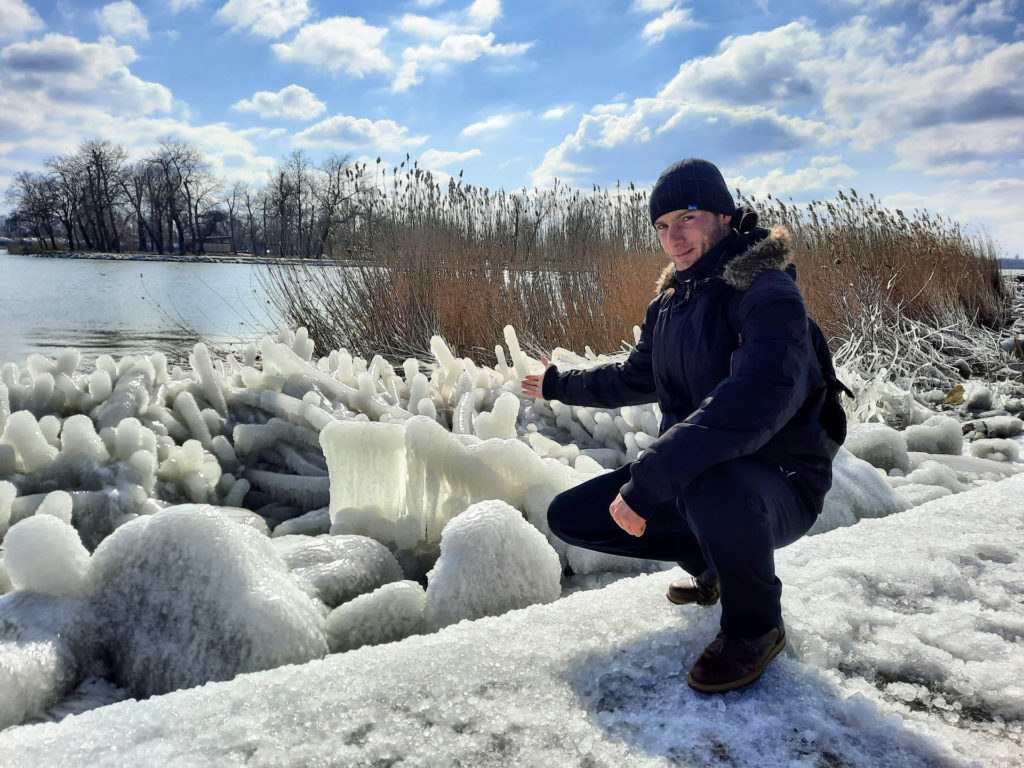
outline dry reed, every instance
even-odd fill
[[[562,347],[612,353],[632,338],[665,260],[647,216],[646,194],[630,186],[580,193],[557,183],[549,190],[494,192],[453,179],[444,187],[416,166],[377,172],[377,183],[358,190],[360,212],[343,241],[353,244],[328,265],[275,266],[265,286],[274,305],[291,326],[306,326],[320,351],[341,347],[365,356],[380,354],[394,361],[428,354],[430,336],[440,333],[460,354],[489,358],[506,324],[516,328],[524,345],[539,351]],[[759,211],[763,224],[784,224],[792,232],[800,285],[810,310],[835,348],[844,347],[875,372],[900,360],[901,344],[923,344],[925,357],[969,354],[970,343],[954,344],[958,336],[969,340],[973,329],[997,329],[1006,322],[1008,299],[990,241],[966,235],[956,223],[918,211],[909,217],[851,191],[829,201],[800,206],[774,199],[739,198]],[[944,329],[937,335],[926,332],[929,327]]]

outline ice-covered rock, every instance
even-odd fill
[[[425,631],[424,612],[426,594],[422,586],[415,581],[403,580],[387,584],[370,593],[358,596],[335,609],[327,616],[326,627],[330,649],[333,653],[356,649],[365,645],[373,645],[396,641]]]
[[[12,483],[0,480],[0,541],[2,541],[10,523],[12,509],[14,500],[17,494],[17,489]]]
[[[965,406],[968,410],[975,411],[985,411],[991,409],[993,404],[993,392],[989,387],[973,381],[967,388],[964,396]]]
[[[3,540],[3,564],[14,589],[35,592],[60,597],[86,597],[90,594],[91,586],[88,578],[90,555],[82,543],[76,530],[65,520],[51,514],[36,514],[12,526]]]
[[[296,583],[266,537],[248,526],[237,525],[207,505],[181,505],[129,522],[104,540],[92,557],[91,576],[96,590],[90,603],[96,619],[95,630],[103,646],[109,649],[114,679],[138,698],[286,664],[306,662],[327,652],[322,616],[315,603]]]
[[[970,437],[974,439],[993,438],[1007,438],[1016,436],[1024,433],[1024,421],[1017,417],[1006,415],[975,419],[965,425],[973,431]]]
[[[909,465],[907,442],[903,434],[887,425],[875,423],[850,425],[844,446],[850,453],[874,466],[887,471],[894,468],[904,471],[909,470]]]
[[[323,535],[314,537],[298,536],[287,536],[273,539],[273,543],[294,576],[309,586],[309,591],[327,606],[333,608],[389,583],[403,579],[402,569],[392,553],[382,544],[365,536],[351,535]]]
[[[963,447],[963,433],[961,425],[957,419],[944,415],[936,415],[926,420],[923,424],[909,426],[903,433],[908,451],[912,451],[938,454],[961,455]]]
[[[915,507],[953,493],[949,488],[935,485],[914,483],[908,483],[894,486],[897,493],[906,503],[909,508]]]
[[[519,511],[502,501],[489,500],[474,504],[448,523],[442,533],[440,558],[428,576],[425,612],[428,627],[437,628],[463,620],[498,614],[533,604],[554,601],[560,594],[561,569],[557,555],[544,536],[524,519]]]
[[[22,473],[32,473],[49,466],[57,456],[59,450],[47,441],[34,414],[26,409],[12,413],[9,417],[0,439],[0,446],[8,446],[13,449],[15,461],[15,471]]]
[[[997,481],[1024,471],[1024,466],[1017,464],[970,456],[959,456],[910,452],[911,465],[916,468],[927,462],[933,461],[945,465],[955,472],[959,481],[966,484]]]
[[[923,462],[905,476],[890,479],[890,484],[897,489],[910,485],[921,485],[937,487],[945,489],[952,493],[959,493],[967,490],[968,486],[959,480],[955,471],[947,465],[934,460],[929,460]]]
[[[20,723],[28,717],[39,715],[77,684],[85,660],[92,654],[85,650],[89,640],[84,600],[20,591],[0,596],[0,729]]]
[[[1019,441],[1002,438],[976,440],[970,444],[970,452],[972,456],[997,461],[1006,461],[1015,462],[1019,459],[1020,445]]]
[[[840,527],[851,525],[864,518],[882,517],[905,510],[908,505],[871,464],[857,457],[843,446],[837,454],[833,463],[833,475],[832,486],[825,498],[823,510],[809,532],[810,536]]]
[[[295,535],[316,536],[329,533],[331,524],[329,507],[323,507],[282,522],[273,528],[272,537],[277,537]]]

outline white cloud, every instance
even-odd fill
[[[273,39],[278,38],[291,29],[300,26],[310,15],[307,0],[228,0],[217,13],[218,17],[230,24],[236,29],[246,29],[261,37]]]
[[[390,70],[393,64],[379,47],[388,29],[368,25],[362,18],[344,17],[335,17],[302,28],[291,43],[278,43],[271,46],[278,57],[284,60],[299,61],[333,72],[343,70],[350,75],[361,77],[370,72]]]
[[[416,48],[407,48],[403,53],[403,64],[400,68],[391,88],[396,92],[404,92],[414,85],[422,82],[421,70],[443,71],[451,63],[467,63],[484,56],[509,57],[521,54],[531,47],[532,43],[495,44],[493,32],[486,35],[470,34],[456,34],[447,36],[438,46],[423,45]]]
[[[42,29],[44,25],[42,21],[35,11],[22,0],[0,0],[0,18],[4,19],[0,29],[0,39],[17,39],[28,33]]]
[[[30,102],[49,104],[40,114],[44,120],[50,117],[53,109],[70,109],[81,106],[107,110],[117,114],[147,114],[170,111],[172,104],[171,91],[161,84],[144,81],[130,73],[128,66],[137,57],[131,46],[118,46],[108,37],[97,43],[87,43],[65,35],[49,34],[39,40],[12,44],[0,51],[0,77],[5,85],[0,91],[11,102],[8,113],[33,113]],[[23,107],[14,106],[20,102],[26,103]]]
[[[117,2],[111,3],[96,11],[95,16],[102,31],[118,39],[132,38],[142,40],[148,40],[150,36],[147,21],[138,7],[130,0],[120,0]]]
[[[399,18],[394,24],[395,29],[411,36],[423,39],[441,40],[445,37],[458,31],[458,26],[450,22],[419,15],[407,14]]]
[[[571,111],[573,107],[554,107],[545,111],[542,116],[544,120],[559,120]]]
[[[732,104],[780,104],[811,97],[823,87],[816,60],[825,53],[825,44],[819,33],[806,27],[802,22],[793,22],[777,29],[723,40],[716,55],[691,59],[681,65],[677,74],[660,92],[658,96]]]
[[[670,32],[676,29],[699,26],[698,22],[693,19],[693,13],[691,9],[682,9],[676,5],[666,10],[653,20],[647,23],[641,33],[642,37],[652,44],[661,41]]]
[[[171,11],[176,13],[186,8],[194,7],[204,2],[206,0],[170,0],[169,5]]]
[[[525,115],[527,113],[507,113],[494,115],[484,120],[472,124],[468,126],[461,131],[461,135],[468,136],[475,136],[487,132],[501,130],[509,126],[516,120]]]
[[[400,150],[421,145],[427,141],[428,136],[410,136],[408,128],[390,120],[371,121],[369,119],[343,115],[336,115],[307,128],[295,135],[293,141],[298,146],[323,147],[345,150],[373,149],[380,150]]]
[[[748,178],[739,174],[728,178],[730,187],[737,188],[746,196],[755,196],[763,201],[770,194],[776,197],[790,196],[797,197],[806,196],[809,192],[824,191],[831,194],[841,186],[848,186],[858,173],[836,156],[825,157],[819,156],[813,158],[807,167],[788,172],[781,168],[776,168],[761,176]]]
[[[664,164],[659,158],[678,158],[680,152],[712,158],[726,156],[738,163],[756,162],[833,142],[837,132],[821,122],[781,113],[774,109],[760,106],[715,105],[659,96],[637,99],[630,105],[615,104],[588,111],[581,119],[574,134],[570,134],[557,146],[548,151],[540,165],[531,173],[535,186],[547,186],[555,177],[571,182],[583,173],[602,173],[597,169],[621,167],[621,153],[642,154],[650,162]]]
[[[868,149],[930,126],[992,123],[996,130],[1007,119],[1024,115],[1024,42],[1001,44],[988,38],[960,37],[934,40],[920,50],[916,58],[903,62],[884,60],[863,62],[858,66],[832,66],[828,78],[829,86],[823,105],[832,119],[849,130],[858,149]]]
[[[970,222],[967,232],[979,235],[989,234],[1002,251],[999,255],[1005,256],[1024,255],[1021,244],[1024,234],[1022,219],[1014,214],[1018,201],[1024,199],[1024,179],[1020,174],[1021,169],[1019,165],[1014,170],[1018,175],[1009,177],[1004,176],[971,182],[952,188],[939,188],[936,192],[929,194],[900,193],[882,196],[881,203],[890,208],[898,208],[908,213],[916,209],[933,213],[939,212],[955,221],[963,223]]]
[[[1024,116],[975,124],[971,123],[936,125],[912,132],[895,144],[894,151],[900,161],[893,167],[903,170],[915,170],[931,176],[970,176],[984,173],[988,175],[1002,173],[1009,159],[1024,157]]]
[[[314,94],[304,87],[292,84],[277,92],[263,91],[256,92],[251,99],[244,99],[232,105],[233,109],[245,112],[254,112],[265,118],[283,118],[301,120],[312,120],[325,111],[327,105],[316,98]]]
[[[677,4],[678,0],[634,0],[631,8],[634,12],[649,13],[660,13],[665,11]]]
[[[474,0],[467,10],[466,14],[471,24],[480,29],[489,29],[493,24],[502,14],[500,0]]]
[[[482,156],[483,153],[478,149],[472,149],[464,152],[444,151],[429,149],[422,153],[419,158],[419,162],[420,166],[430,169],[441,168],[461,163],[474,158]]]

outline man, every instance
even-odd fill
[[[786,230],[733,229],[733,222],[741,218],[719,169],[707,161],[690,158],[671,165],[657,180],[650,197],[650,216],[671,263],[666,269],[644,319],[640,340],[624,361],[590,369],[560,372],[545,361],[545,373],[524,377],[522,393],[577,405],[612,407],[658,401],[663,415],[660,436],[636,461],[557,495],[547,511],[551,531],[570,544],[615,554],[677,562],[690,576],[669,586],[668,599],[677,604],[722,605],[721,631],[697,659],[688,677],[689,686],[706,693],[729,691],[753,683],[787,642],[780,607],[781,583],[775,574],[773,551],[800,538],[815,521],[831,483],[831,461],[838,448],[818,418],[827,393],[813,332],[791,268]]]

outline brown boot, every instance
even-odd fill
[[[698,577],[688,576],[669,585],[667,596],[670,601],[678,605],[695,604],[709,606],[718,602],[720,598],[720,587],[716,576],[710,571],[706,571]]]
[[[781,625],[759,637],[749,639],[732,637],[722,632],[707,646],[690,671],[687,682],[694,689],[704,693],[719,693],[741,688],[754,682],[760,677],[769,662],[782,650],[786,643],[785,628]]]

